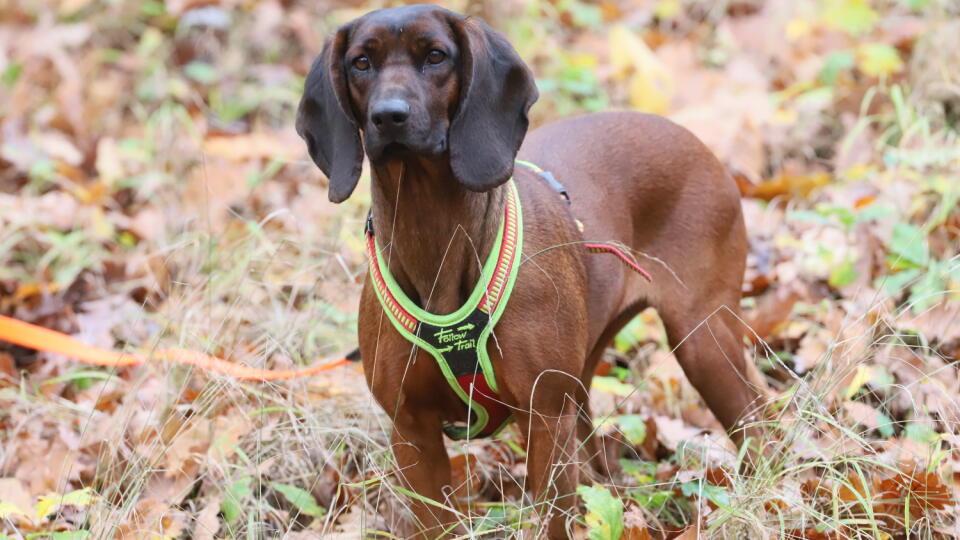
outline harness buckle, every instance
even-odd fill
[[[536,172],[556,191],[557,191],[567,204],[571,204],[571,199],[564,185],[555,179],[551,172],[543,170]]]
[[[368,213],[365,224],[364,229],[365,234],[369,236],[373,236],[374,234],[373,224],[372,217],[372,208]]]

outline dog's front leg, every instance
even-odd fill
[[[566,521],[574,512],[577,498],[576,489],[578,481],[579,465],[577,458],[577,431],[576,427],[578,410],[575,397],[575,386],[570,383],[569,376],[556,374],[544,374],[531,400],[532,408],[530,413],[518,414],[518,422],[526,428],[527,442],[527,464],[528,486],[533,498],[544,529],[538,536],[553,539],[567,538]]]
[[[441,421],[438,415],[424,414],[415,415],[408,411],[400,411],[394,421],[394,429],[391,442],[399,479],[404,486],[425,499],[409,498],[416,521],[415,527],[420,538],[432,538],[445,537],[458,526],[445,495],[451,483],[451,465],[442,439]]]

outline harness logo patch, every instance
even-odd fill
[[[476,326],[470,322],[455,328],[444,328],[433,334],[438,344],[447,346],[443,348],[438,348],[438,351],[442,353],[448,352],[454,349],[458,351],[473,349],[476,347],[476,339],[467,337],[472,329]]]

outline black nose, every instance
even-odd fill
[[[377,102],[371,109],[371,118],[375,127],[380,131],[386,131],[403,126],[410,114],[410,106],[405,100],[393,98],[395,99],[388,99]]]

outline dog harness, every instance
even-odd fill
[[[367,218],[366,231],[370,273],[378,300],[391,323],[404,338],[433,356],[450,386],[467,406],[471,419],[469,423],[445,423],[443,429],[447,436],[454,440],[493,436],[511,421],[511,409],[499,399],[497,383],[486,347],[488,339],[507,305],[519,269],[522,246],[523,224],[520,200],[515,182],[512,177],[507,184],[507,195],[503,218],[493,247],[483,267],[480,279],[466,303],[452,314],[438,315],[423,310],[408,298],[392,276],[374,237],[371,214]],[[649,281],[651,276],[620,248],[612,243],[584,243],[584,247],[592,252],[613,254]],[[569,204],[570,198],[565,188],[548,172],[529,162],[515,160],[540,176]],[[583,232],[583,224],[575,219],[579,231]]]
[[[452,440],[491,436],[508,424],[511,418],[510,409],[499,399],[497,384],[486,346],[488,338],[504,310],[513,288],[519,268],[523,229],[521,207],[516,185],[511,177],[508,184],[504,215],[493,247],[482,270],[481,278],[466,303],[452,314],[436,315],[420,308],[406,296],[391,274],[373,235],[371,221],[368,216],[367,242],[371,276],[378,299],[390,322],[406,339],[433,356],[449,384],[468,407],[472,420],[469,425],[445,423],[444,431]]]

